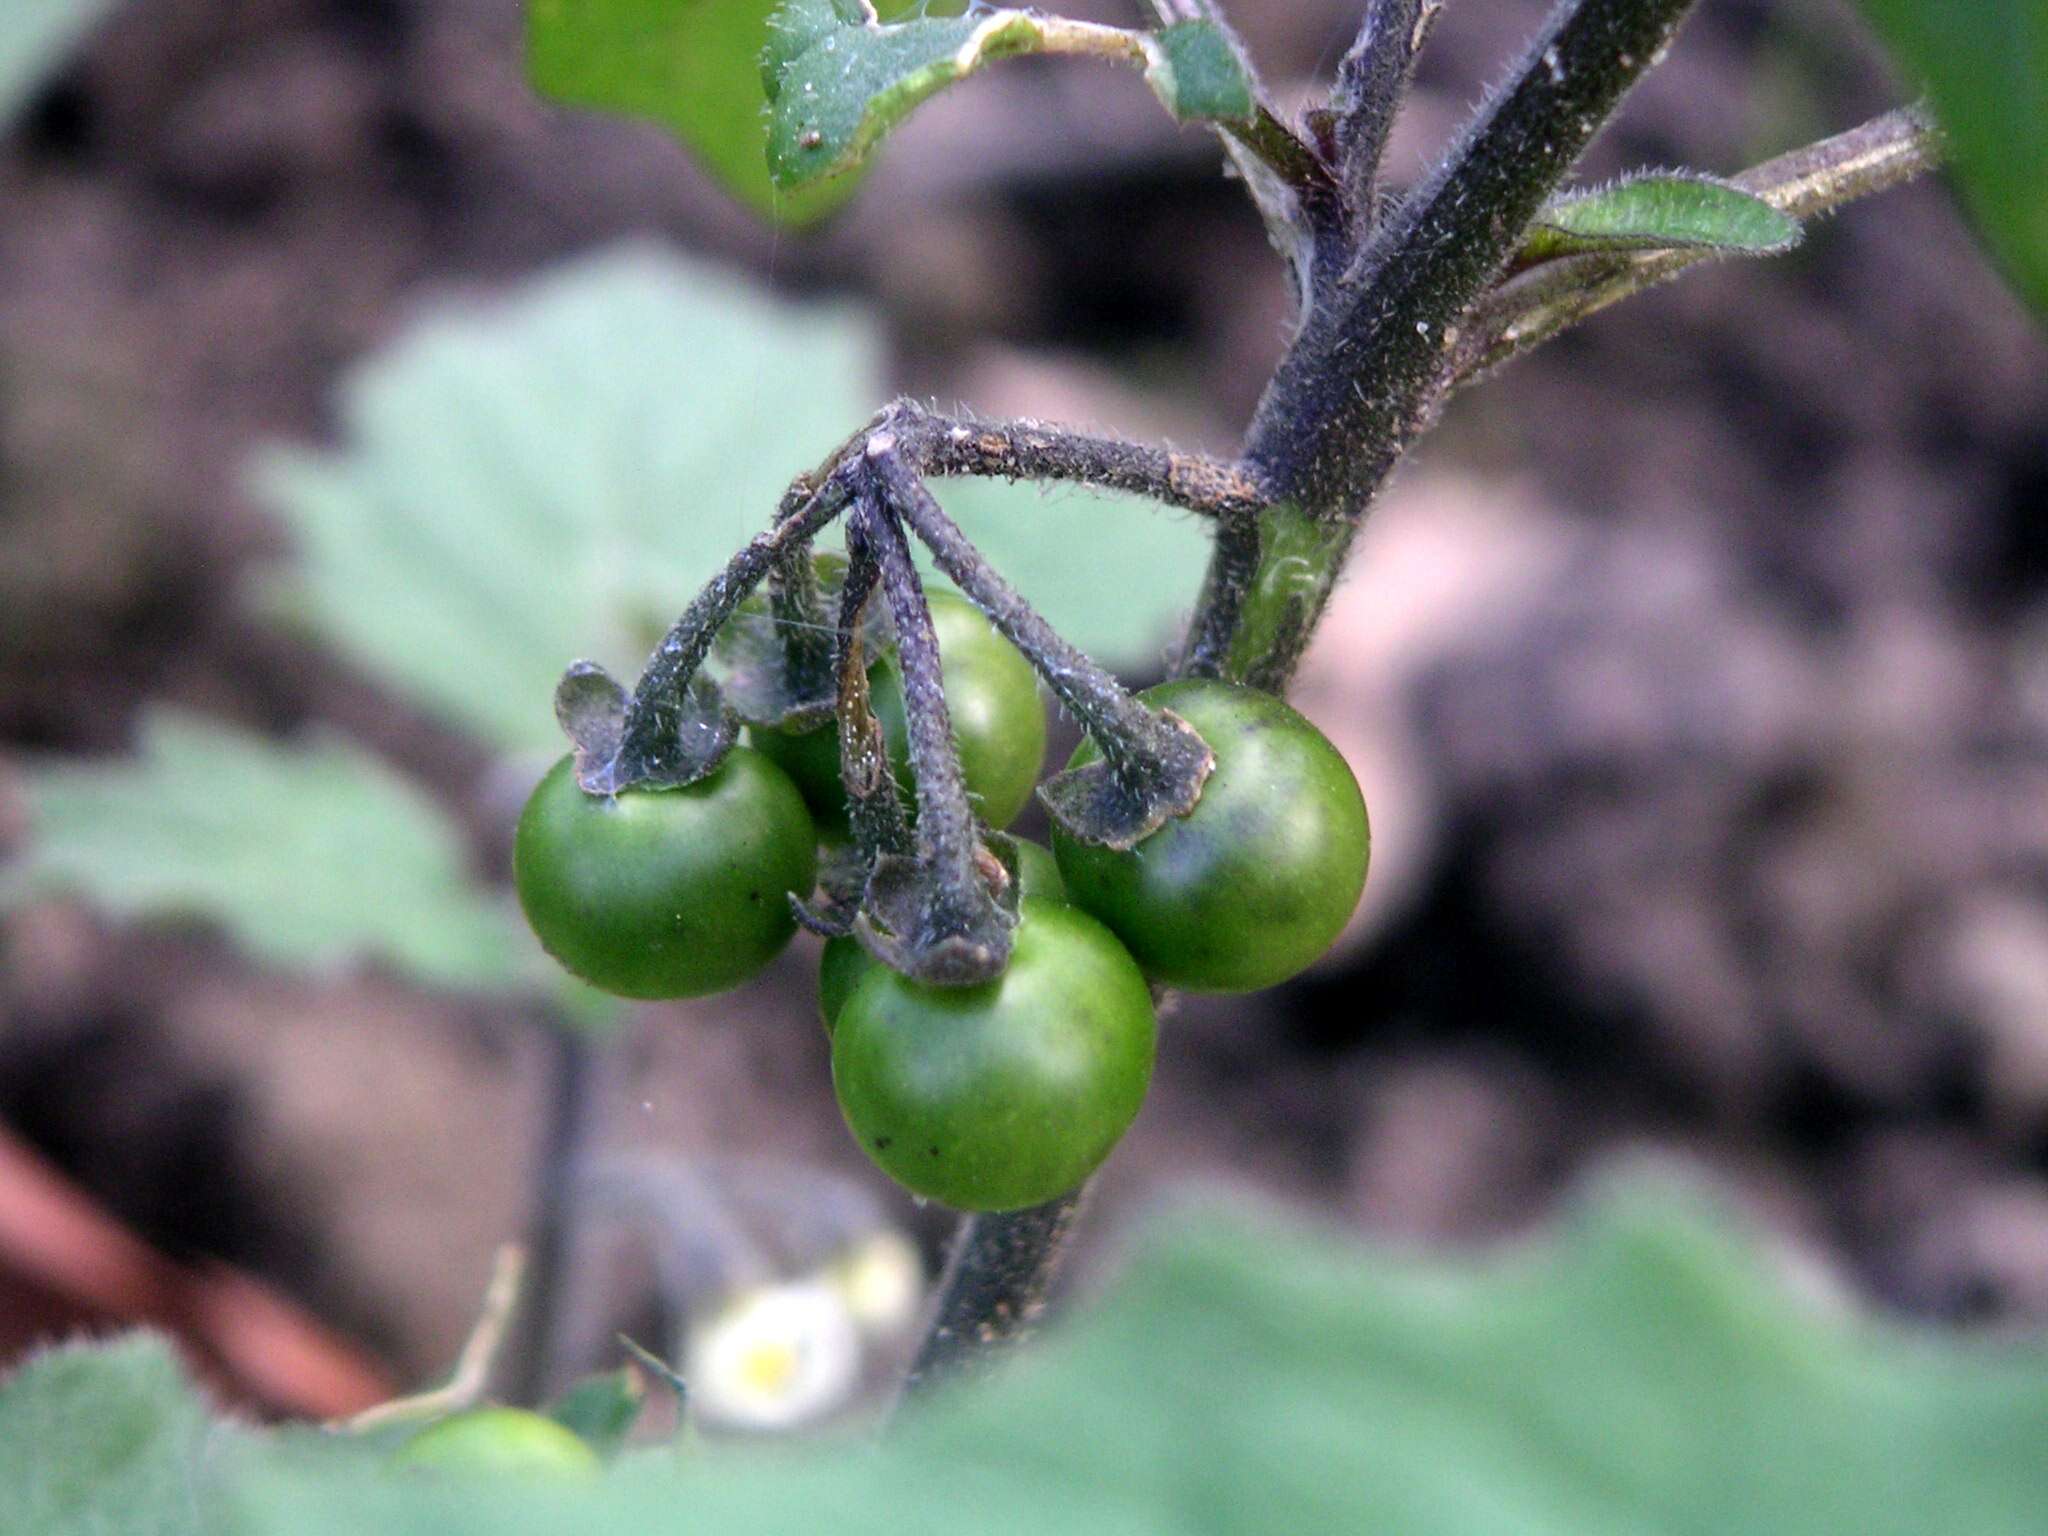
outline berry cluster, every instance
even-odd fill
[[[965,1210],[1012,1210],[1046,1202],[1079,1187],[1126,1131],[1144,1099],[1156,1054],[1155,987],[1243,993],[1296,975],[1332,943],[1360,898],[1370,849],[1365,803],[1343,759],[1314,726],[1275,696],[1212,678],[1183,678],[1134,697],[1056,635],[974,553],[921,487],[870,440],[863,454],[846,453],[818,490],[802,483],[779,522],[691,605],[631,696],[588,663],[570,669],[556,705],[577,750],[542,779],[519,822],[513,866],[522,906],[547,951],[584,981],[629,998],[695,997],[738,986],[770,962],[800,923],[826,936],[819,995],[840,1109],[866,1154],[909,1190]],[[1039,784],[1048,737],[1041,676],[1089,733],[1064,771]],[[847,557],[810,555],[809,538],[838,483],[852,504]],[[910,561],[905,526],[919,535],[969,597],[925,590]],[[1055,824],[1051,851],[1005,834],[1036,786]]]

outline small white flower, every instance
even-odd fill
[[[767,1285],[739,1295],[691,1330],[683,1373],[693,1410],[703,1423],[758,1430],[785,1429],[818,1418],[844,1403],[858,1382],[860,1342],[849,1304],[838,1288],[816,1279]]]
[[[856,1324],[871,1337],[887,1337],[900,1333],[915,1320],[924,1295],[925,1279],[921,1257],[913,1244],[895,1230],[883,1230],[870,1236],[836,1260],[826,1271],[826,1278],[840,1291]]]

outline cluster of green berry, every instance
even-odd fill
[[[909,1190],[965,1210],[1008,1210],[1041,1203],[1075,1189],[1103,1160],[1136,1116],[1149,1084],[1157,1042],[1153,987],[1240,993],[1283,982],[1323,954],[1353,912],[1364,883],[1370,842],[1364,800],[1343,758],[1312,724],[1273,695],[1221,682],[1188,678],[1138,696],[1194,727],[1215,758],[1196,805],[1123,850],[1082,841],[1056,825],[1050,849],[1012,838],[1007,859],[985,859],[986,878],[1006,890],[1017,919],[1007,966],[991,981],[943,986],[898,973],[849,933],[825,944],[819,989],[838,1103],[865,1153]],[[752,977],[784,947],[796,927],[791,898],[806,898],[849,837],[837,728],[828,720],[801,732],[754,725],[709,775],[683,787],[588,794],[565,757],[537,787],[518,825],[514,865],[521,904],[547,951],[584,981],[629,998],[683,998],[723,991]],[[928,599],[957,757],[982,830],[992,840],[1027,804],[1046,756],[1047,713],[1031,663],[966,600],[936,591]],[[899,781],[908,771],[905,686],[894,652],[885,651],[868,672],[869,693]],[[1098,746],[1085,741],[1069,766],[1093,762]]]

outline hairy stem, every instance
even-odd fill
[[[1062,702],[1090,731],[1099,728],[1112,737],[1135,737],[1143,731],[1146,712],[1110,674],[1059,635],[978,553],[907,464],[888,451],[894,446],[877,437],[871,448],[880,482],[893,507],[931,551],[941,571],[988,617],[992,624],[1030,659]]]
[[[1364,229],[1374,223],[1379,199],[1378,183],[1388,139],[1427,34],[1442,9],[1443,0],[1370,0],[1355,45],[1340,62],[1330,103],[1343,197]]]
[[[771,610],[786,669],[786,682],[791,698],[808,699],[821,695],[832,685],[834,633],[825,618],[823,601],[809,543],[799,543],[786,548],[776,557],[769,576]]]
[[[1209,566],[1176,672],[1183,676],[1220,678],[1226,675],[1242,610],[1242,599],[1232,601],[1233,596],[1248,592],[1259,568],[1261,555],[1261,520],[1255,517],[1241,517],[1216,527]]]
[[[917,809],[915,859],[920,881],[915,899],[916,926],[890,960],[926,980],[961,984],[987,980],[999,973],[1009,956],[1008,922],[1000,916],[976,858],[976,828],[947,706],[937,637],[903,530],[887,507],[865,500],[861,507],[861,533],[876,557],[895,632]]]
[[[1717,256],[1713,251],[1675,250],[1623,256],[1592,255],[1546,265],[1490,294],[1475,313],[1449,368],[1454,386],[1462,386],[1615,303],[1690,271]],[[1733,178],[1734,184],[1798,219],[1823,216],[1848,203],[1903,183],[1936,168],[1941,158],[1940,132],[1923,106],[1894,110],[1848,131],[1761,164]]]
[[[863,490],[853,530],[862,559],[873,561],[893,621],[918,813],[910,856],[891,853],[885,843],[901,840],[884,803],[863,805],[859,835],[867,861],[864,884],[853,918],[853,930],[868,950],[899,973],[938,986],[979,984],[998,976],[1009,959],[1014,916],[1003,908],[983,874],[977,829],[952,731],[936,635],[904,531],[884,498]],[[873,801],[895,793],[887,778],[886,756],[874,759],[880,741],[860,683],[843,673],[842,718],[858,728],[848,736],[860,743],[858,760],[841,755],[848,786],[874,783]]]
[[[1073,483],[1130,493],[1211,517],[1225,517],[1257,510],[1267,499],[1247,466],[1156,446],[1088,435],[1039,421],[957,419],[934,414],[910,402],[900,402],[886,414],[884,428],[895,436],[904,455],[925,474]]]
[[[1355,530],[1394,463],[1440,408],[1444,359],[1468,310],[1502,268],[1537,211],[1638,77],[1663,54],[1693,0],[1564,0],[1506,83],[1489,97],[1440,168],[1411,194],[1365,248],[1328,301],[1316,305],[1267,389],[1248,436],[1246,458],[1275,501],[1260,519],[1260,556],[1250,576],[1213,566],[1193,632],[1229,635],[1218,669],[1223,675],[1274,688],[1285,686],[1335,583]]]
[[[928,547],[940,569],[1030,661],[1065,707],[1082,723],[1128,803],[1109,812],[1147,830],[1191,807],[1214,758],[1186,725],[1146,706],[1122,688],[1112,675],[1056,632],[982,557],[946,514],[915,472],[879,433],[868,448],[879,482],[892,507]],[[1072,823],[1050,797],[1058,778],[1041,791],[1055,815],[1077,834],[1099,842],[1117,839],[1091,836],[1092,829]]]
[[[1509,81],[1488,99],[1452,154],[1366,247],[1339,289],[1313,292],[1310,316],[1263,399],[1241,464],[1226,467],[1253,494],[1250,503],[1198,507],[1217,513],[1216,550],[1179,669],[1283,690],[1331,592],[1356,528],[1389,471],[1463,374],[1450,366],[1463,357],[1484,367],[1510,322],[1542,313],[1553,328],[1514,333],[1537,339],[1697,262],[1696,254],[1590,258],[1571,289],[1540,295],[1548,308],[1487,309],[1485,297],[1534,215],[1635,80],[1662,55],[1689,8],[1689,0],[1564,0]],[[1085,1191],[1041,1209],[963,1220],[908,1391],[913,1393],[996,1358],[1030,1328],[1067,1244]],[[1937,155],[1926,115],[1911,109],[1760,167],[1737,182],[1795,217],[1811,216],[1924,171]],[[1337,133],[1347,198],[1369,220],[1388,124],[1438,0],[1375,0],[1339,90]],[[926,496],[902,503],[903,514],[955,581],[997,621],[1008,593],[997,578],[977,594],[971,562],[947,563],[956,532]],[[1208,13],[1211,0],[1147,0],[1161,19]],[[959,455],[923,461],[932,472],[989,472]],[[1492,314],[1502,326],[1459,337]]]
[[[1445,328],[1454,325],[1512,254],[1530,221],[1629,88],[1666,47],[1693,0],[1566,0],[1531,44],[1513,78],[1486,103],[1441,168],[1407,199],[1398,217],[1367,248],[1346,280],[1348,297],[1314,319],[1279,367],[1254,423],[1247,457],[1289,490],[1337,516],[1356,516],[1392,461],[1424,425],[1419,415],[1436,376]]]
[[[849,564],[841,594],[841,610],[836,639],[837,722],[842,782],[847,793],[849,818],[855,842],[870,867],[880,855],[908,856],[911,842],[882,729],[871,708],[864,631],[866,607],[879,578],[879,568],[864,533],[864,514],[849,527]]]
[[[784,555],[805,548],[812,536],[838,515],[851,497],[849,477],[837,473],[748,543],[692,600],[656,648],[637,683],[628,709],[622,753],[644,763],[659,764],[671,755],[686,713],[689,687],[722,625]]]
[[[896,632],[898,661],[905,701],[908,746],[918,810],[917,842],[921,855],[956,860],[964,871],[972,865],[973,820],[945,696],[939,648],[926,599],[902,529],[883,508],[867,503],[862,508],[863,531],[878,560],[882,588]]]
[[[508,1397],[514,1404],[537,1405],[547,1392],[562,1330],[569,1267],[576,1230],[579,1178],[599,1116],[600,1047],[580,1029],[553,1020],[548,1028],[547,1101],[534,1168],[525,1282],[509,1357]]]
[[[973,1215],[962,1219],[934,1305],[930,1324],[905,1383],[906,1395],[917,1396],[946,1381],[991,1366],[1027,1337],[1040,1316],[1086,1197],[1084,1189],[1047,1204],[1017,1212]]]

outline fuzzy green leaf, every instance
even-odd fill
[[[769,177],[766,155],[764,53],[782,41],[768,24],[779,0],[529,0],[527,40],[528,77],[539,92],[562,103],[652,120],[673,133],[732,195],[767,217],[794,227],[813,223],[841,204],[856,185],[852,179],[795,193],[777,187]],[[894,18],[920,8],[917,0],[881,0],[881,14]],[[938,0],[932,10],[957,11],[965,0]]]
[[[1974,0],[1962,5],[1929,4],[1926,0],[1863,0],[1863,8],[1908,76],[1930,92],[1965,199],[2009,278],[2038,311],[2048,313],[2048,129],[2048,0]]]
[[[0,132],[5,132],[48,77],[84,39],[89,32],[112,8],[113,0],[8,0],[6,20],[0,27]]]
[[[65,1346],[31,1358],[0,1390],[0,1530],[38,1536],[212,1536],[217,1528],[202,1505],[210,1453],[235,1432],[211,1424],[170,1348],[160,1340],[138,1334],[110,1344]]]
[[[288,969],[318,969],[370,956],[426,982],[484,989],[512,987],[528,957],[504,900],[469,877],[463,842],[451,824],[407,782],[356,748],[331,740],[286,747],[193,716],[162,712],[145,719],[137,757],[97,763],[37,766],[27,774],[32,834],[19,860],[0,869],[0,907],[41,893],[77,894],[121,918],[198,918],[220,922],[256,959]]]
[[[1650,1532],[1740,1532],[1744,1536],[2034,1536],[2048,1498],[2048,1362],[2040,1348],[1943,1342],[1816,1310],[1753,1249],[1691,1201],[1644,1189],[1608,1199],[1561,1242],[1480,1267],[1400,1261],[1235,1213],[1209,1211],[1153,1238],[1108,1295],[1006,1371],[935,1398],[881,1443],[756,1453],[626,1453],[602,1482],[522,1485],[394,1475],[355,1446],[295,1438],[193,1469],[189,1494],[227,1536],[562,1536],[617,1530],[653,1535],[808,1536],[825,1524],[846,1536],[1126,1536],[1193,1529],[1258,1536],[1314,1531],[1376,1536],[1637,1536]],[[25,1470],[29,1490],[83,1453],[54,1440]],[[97,1532],[148,1530],[110,1502]]]
[[[936,1401],[880,1448],[805,1458],[630,1467],[581,1512],[584,1528],[783,1536],[815,1530],[821,1510],[848,1536],[975,1530],[995,1536],[1118,1536],[1190,1528],[1237,1533],[1356,1532],[1363,1536],[1634,1536],[1651,1531],[1743,1532],[1745,1536],[2019,1536],[2036,1531],[2048,1486],[2048,1364],[2037,1351],[1946,1349],[1809,1312],[1750,1249],[1688,1207],[1639,1196],[1608,1204],[1564,1246],[1475,1272],[1365,1258],[1349,1246],[1235,1218],[1211,1217],[1152,1245],[1094,1313],[1002,1376]],[[549,1536],[572,1529],[574,1500],[540,1509],[485,1489],[449,1490],[437,1501],[272,1485],[252,1536],[375,1528],[392,1536]]]
[[[1171,112],[1181,121],[1240,121],[1252,117],[1257,104],[1252,80],[1231,41],[1219,27],[1205,21],[1188,21],[1171,24],[1157,33],[1159,60],[1153,71],[1155,88]]]
[[[1539,214],[1516,258],[1523,265],[1581,253],[1698,249],[1757,256],[1781,253],[1797,245],[1803,234],[1798,221],[1738,187],[1694,173],[1661,172],[1636,174],[1608,186],[1569,194],[1552,201]]]
[[[1228,39],[1210,22],[1183,22],[1158,33],[1124,31],[1019,9],[984,9],[957,18],[919,17],[888,25],[870,10],[850,21],[847,0],[789,0],[773,23],[782,34],[768,56],[770,101],[769,169],[776,184],[791,190],[845,173],[862,162],[884,136],[933,94],[999,58],[1042,52],[1082,53],[1137,64],[1167,109],[1184,121],[1244,118],[1254,110],[1253,87]]]
[[[730,272],[637,248],[584,259],[485,309],[437,317],[358,370],[343,389],[341,451],[271,453],[259,467],[256,488],[294,535],[298,557],[271,584],[275,610],[430,710],[506,751],[552,753],[565,749],[550,702],[564,667],[585,656],[630,680],[668,623],[743,542],[767,524],[787,483],[870,417],[882,398],[879,336],[851,310],[783,306]],[[970,533],[1069,637],[1113,663],[1156,655],[1200,578],[1209,541],[1199,521],[1137,504],[1018,486],[956,482],[936,487]]]

